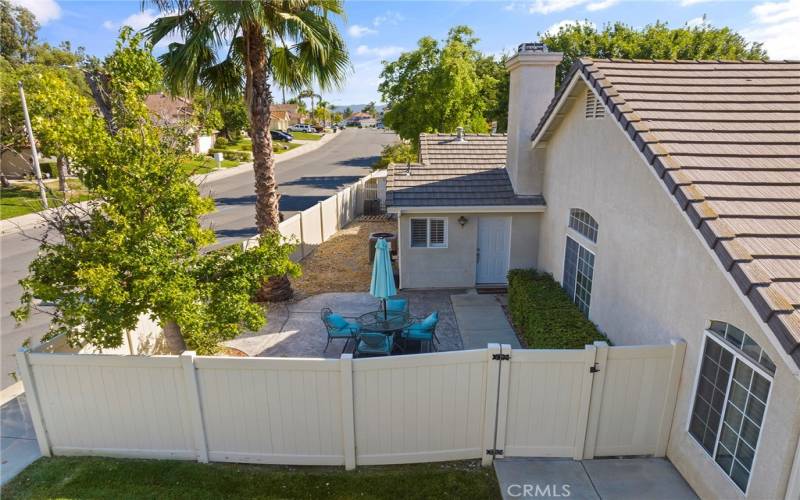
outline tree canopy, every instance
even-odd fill
[[[498,82],[492,72],[479,70],[479,63],[483,56],[474,48],[478,40],[471,29],[465,26],[456,26],[449,31],[447,39],[441,43],[430,37],[419,39],[416,51],[402,53],[396,61],[384,63],[379,90],[388,108],[384,115],[384,122],[402,137],[417,144],[421,132],[452,132],[461,125],[470,132],[488,132],[488,125],[485,114],[491,105],[487,97]]]
[[[220,341],[235,337],[245,329],[258,329],[264,322],[263,308],[251,299],[267,278],[297,273],[299,268],[287,258],[293,249],[275,230],[262,235],[261,244],[245,251],[238,245],[203,254],[200,250],[214,241],[214,233],[200,225],[199,217],[213,209],[213,200],[202,197],[181,164],[189,140],[183,132],[156,126],[141,101],[160,78],[160,69],[141,37],[123,29],[116,49],[97,70],[105,83],[114,127],[106,127],[106,119],[85,98],[77,103],[65,102],[68,84],[54,75],[44,75],[35,80],[43,89],[54,90],[51,95],[31,85],[33,124],[38,136],[60,133],[59,148],[75,162],[80,179],[97,201],[84,209],[70,204],[48,217],[48,230],[26,278],[20,281],[24,291],[21,307],[13,312],[18,321],[24,320],[37,305],[36,299],[55,305],[47,338],[64,333],[72,346],[91,344],[102,349],[121,346],[125,333],[135,327],[141,314],[148,314],[163,325],[176,323],[187,346],[203,353],[215,352]],[[80,120],[63,124],[46,114],[53,110],[78,116],[72,106],[83,109]],[[57,127],[73,127],[62,133]]]
[[[727,27],[718,28],[707,25],[691,27],[670,28],[665,22],[659,22],[637,29],[620,22],[608,23],[599,29],[589,21],[561,26],[557,32],[540,34],[540,39],[551,51],[564,53],[564,58],[557,69],[557,80],[560,84],[574,62],[581,57],[648,59],[763,59],[768,56],[761,43],[749,43],[743,36]]]

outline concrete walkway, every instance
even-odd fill
[[[698,499],[697,495],[669,461],[661,458],[601,459],[578,461],[568,459],[526,458],[522,459],[502,459],[495,461],[494,465],[503,498],[507,500],[521,498],[568,498],[578,500],[621,500],[628,499],[669,500]]]
[[[463,344],[463,349],[476,349],[485,348],[488,343],[510,344],[513,349],[519,349],[521,346],[501,306],[500,295],[469,293],[468,294],[452,295],[450,297]]]
[[[2,434],[2,447],[0,454],[2,461],[0,468],[1,479],[0,484],[4,485],[34,461],[40,457],[40,452],[33,428],[24,393],[0,406],[0,427]]]

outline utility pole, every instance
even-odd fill
[[[46,190],[43,182],[38,158],[38,154],[31,124],[27,107],[25,95],[23,87],[23,83],[19,80],[18,85],[21,102],[26,128],[31,150],[34,173],[39,189],[42,204],[44,209],[48,208],[48,204]]]

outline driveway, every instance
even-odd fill
[[[669,461],[663,458],[602,459],[577,461],[568,459],[534,458],[513,458],[496,460],[494,466],[504,500],[524,498],[568,498],[578,500],[636,500],[640,499],[657,500],[693,500],[698,498],[683,478]]]

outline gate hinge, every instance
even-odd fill
[[[503,455],[503,450],[501,449],[487,449],[486,452],[487,455],[495,456],[499,455]]]
[[[589,368],[589,372],[592,373],[596,373],[600,371],[600,370],[598,367],[598,363],[594,363],[594,365],[590,367]]]
[[[493,354],[492,357],[493,360],[510,360],[510,354]]]

